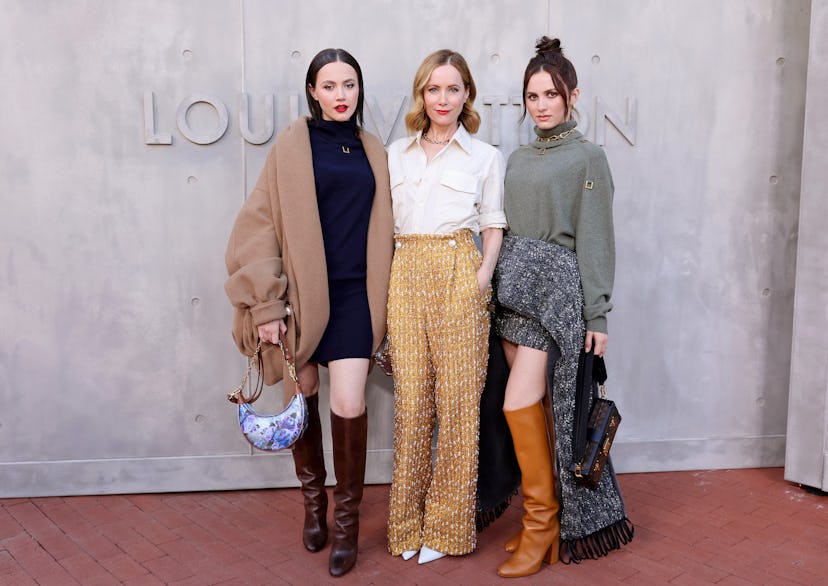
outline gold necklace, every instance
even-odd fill
[[[423,139],[432,144],[439,145],[444,145],[448,144],[451,140],[451,137],[443,141],[431,138],[426,134],[425,133],[421,135]]]
[[[569,136],[574,132],[575,132],[576,128],[572,127],[574,128],[556,135],[552,135],[548,137],[537,137],[537,141],[542,142],[549,142],[561,140]]]

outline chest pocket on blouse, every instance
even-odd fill
[[[466,193],[473,195],[477,193],[478,187],[478,180],[476,176],[463,172],[455,170],[445,170],[442,175],[440,180],[440,184],[455,191]]]
[[[406,178],[405,173],[399,173],[397,174],[391,174],[390,179],[390,188],[393,202],[398,202],[406,199],[406,196],[410,197],[410,194],[406,194],[407,189],[405,184]]]
[[[400,174],[390,175],[390,186],[391,190],[400,185],[405,181],[405,175],[401,173]]]

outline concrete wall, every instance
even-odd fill
[[[811,2],[774,0],[713,2],[486,0],[396,2],[392,0],[273,2],[263,0],[37,1],[9,0],[0,23],[0,346],[0,496],[211,489],[295,484],[289,454],[254,454],[241,438],[224,394],[237,384],[244,365],[229,337],[230,309],[222,289],[224,247],[235,213],[258,175],[270,142],[269,119],[277,131],[304,109],[302,83],[309,60],[320,48],[342,45],[358,57],[365,73],[369,129],[388,141],[404,134],[402,118],[415,68],[428,52],[448,45],[466,54],[478,83],[483,137],[509,154],[528,134],[517,126],[522,72],[537,36],[559,34],[580,75],[582,128],[605,147],[616,179],[617,282],[610,321],[609,388],[624,417],[614,453],[619,471],[779,465],[783,463]],[[389,381],[375,374],[370,385],[369,481],[384,482],[390,477],[391,401]],[[272,117],[267,111],[267,94],[274,96]]]
[[[828,232],[824,229],[828,212],[828,192],[824,189],[828,181],[828,169],[825,164],[828,147],[828,57],[828,3],[816,2],[812,8],[807,92],[797,264],[794,328],[788,422],[788,436],[785,466],[785,478],[810,486],[828,490],[828,346],[825,342],[825,333],[828,329]]]

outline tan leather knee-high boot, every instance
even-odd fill
[[[505,577],[520,577],[536,573],[544,562],[557,563],[560,532],[558,516],[559,506],[555,486],[552,459],[543,404],[539,403],[525,408],[504,412],[513,438],[516,454],[522,475],[522,487],[525,511],[519,545],[509,560],[498,568],[498,575]]]
[[[542,402],[546,419],[547,432],[550,454],[555,454],[555,445],[554,422],[549,394],[545,392]],[[513,553],[519,545],[522,533],[522,528],[510,538],[506,543],[504,548],[506,552]],[[554,466],[554,457],[552,457],[553,464]]]
[[[305,517],[303,532],[303,543],[308,551],[319,552],[326,544],[328,535],[327,518],[328,497],[325,486],[326,474],[323,451],[321,423],[318,408],[318,393],[306,398],[308,409],[308,425],[302,437],[293,446],[293,456],[296,474],[301,484],[301,491],[304,497]]]
[[[331,423],[334,457],[334,465],[337,482],[334,491],[334,523],[332,533],[332,543],[329,562],[329,573],[334,576],[342,576],[355,565],[358,551],[359,509],[363,494],[366,459],[367,437],[367,411],[355,418],[343,418],[331,412]]]

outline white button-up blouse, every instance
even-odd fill
[[[492,146],[473,138],[461,124],[450,142],[429,162],[419,140],[422,133],[396,140],[388,149],[388,160],[392,194],[395,234],[448,234],[462,228],[468,228],[477,234],[488,228],[505,228],[507,224],[503,209],[504,159],[502,154]]]

